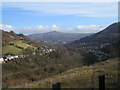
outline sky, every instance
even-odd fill
[[[118,3],[116,2],[4,2],[2,3],[2,7],[0,10],[2,13],[1,15],[2,19],[0,18],[0,27],[1,28],[7,31],[13,30],[14,31],[17,33],[29,34],[42,33],[53,31],[65,32],[70,33],[93,33],[101,31],[109,25],[113,23],[117,22],[118,14]]]

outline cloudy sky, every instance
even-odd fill
[[[13,30],[17,33],[31,34],[38,33],[42,33],[52,31],[56,31],[74,33],[90,33],[97,32],[104,29],[106,27],[111,24],[115,22],[117,22],[117,18],[118,12],[117,13],[118,3],[116,2],[74,2],[75,3],[71,2],[22,2],[24,3],[18,2],[3,2],[2,5],[2,7],[0,11],[2,11],[2,19],[0,23],[0,28],[1,28],[8,31]]]

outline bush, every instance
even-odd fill
[[[98,62],[98,57],[94,54],[92,52],[88,52],[90,53],[87,53],[83,55],[84,57],[84,62],[88,65],[94,64],[94,63]]]

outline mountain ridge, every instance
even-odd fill
[[[92,34],[93,33],[67,33],[55,31],[50,32],[37,34],[28,35],[29,38],[33,40],[42,41],[72,41],[88,36]]]
[[[101,43],[102,44],[107,43],[113,40],[117,40],[119,35],[120,31],[118,28],[120,25],[120,23],[114,23],[108,26],[108,27],[101,31],[92,35],[86,37],[72,42],[71,41],[70,45],[75,44],[79,44],[83,42],[86,43],[92,42],[95,43],[93,42],[97,43]]]

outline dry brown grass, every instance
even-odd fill
[[[72,69],[59,75],[43,80],[37,82],[29,83],[23,86],[19,86],[21,87],[30,88],[51,88],[52,84],[59,82],[61,83],[61,87],[64,88],[88,88],[93,86],[94,87],[98,88],[98,80],[99,82],[98,78],[100,74],[101,75],[105,74],[106,78],[106,88],[110,88],[118,86],[117,85],[118,73],[117,69],[118,70],[117,66],[118,64],[118,58],[113,58],[115,59],[112,59],[98,63],[95,64],[90,66],[83,66],[82,68],[78,68]],[[94,77],[93,74],[93,70],[94,72]]]

